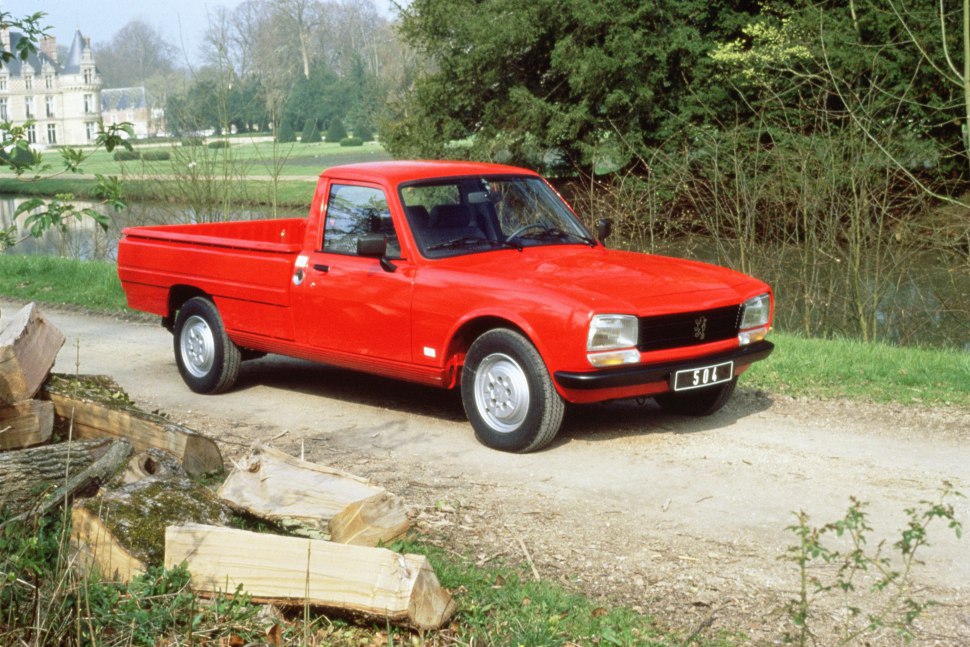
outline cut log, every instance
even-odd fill
[[[275,449],[257,444],[243,460],[237,464],[219,490],[218,495],[236,509],[278,524],[291,533],[306,537],[328,539],[335,542],[371,546],[389,542],[403,535],[407,530],[409,522],[403,502],[382,488],[351,474],[295,458]]]
[[[164,559],[165,526],[189,523],[228,524],[232,517],[231,510],[216,498],[209,489],[185,477],[152,477],[113,489],[104,489],[95,497],[77,501],[72,510],[72,539],[86,565],[96,567],[102,577],[113,581],[128,582],[133,577],[145,572],[147,566],[161,565]]]
[[[51,402],[35,400],[26,401],[0,407],[0,450],[19,449],[42,444],[48,442],[52,436],[54,417],[54,409]]]
[[[191,476],[223,471],[223,463],[220,451],[213,440],[186,427],[173,422],[159,415],[143,411],[133,404],[126,394],[111,378],[104,376],[65,376],[53,374],[45,388],[45,395],[53,402],[57,417],[64,421],[73,421],[73,436],[79,438],[124,438],[130,442],[135,452],[142,452],[152,448],[161,449],[177,458]]]
[[[386,549],[339,544],[320,540],[262,534],[227,528],[200,525],[170,526],[166,531],[165,567],[173,568],[184,562],[191,576],[190,586],[198,592],[208,594],[232,594],[239,587],[256,602],[301,606],[306,604],[349,612],[411,626],[420,629],[440,628],[453,614],[455,607],[451,594],[439,584],[432,568],[424,556],[398,554]]]
[[[108,452],[113,443],[109,438],[91,441],[77,441],[8,452],[0,452],[0,509],[7,507],[8,511],[16,513],[35,508],[41,501],[45,492],[49,492],[85,470]]]
[[[65,340],[63,334],[42,315],[32,302],[11,317],[0,322],[0,404],[8,404],[31,399],[35,396],[53,367],[57,354]]]

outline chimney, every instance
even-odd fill
[[[47,37],[43,37],[40,42],[40,46],[42,53],[48,57],[53,63],[57,64],[57,51],[56,38],[52,35]]]

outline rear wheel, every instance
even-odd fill
[[[735,390],[737,379],[736,375],[732,380],[721,385],[682,392],[671,392],[655,395],[654,399],[662,409],[666,412],[678,415],[697,416],[705,416],[714,414],[726,404]]]
[[[240,349],[229,339],[218,311],[214,304],[206,298],[196,297],[186,302],[179,310],[174,327],[174,347],[176,362],[181,376],[190,389],[198,393],[213,394],[227,391],[233,387],[238,376],[241,359]]]
[[[462,374],[461,389],[464,408],[479,440],[487,446],[504,451],[523,452],[535,451],[552,441],[559,429],[563,418],[564,405],[537,350],[523,335],[508,329],[495,329],[485,333],[475,340],[466,355]]]

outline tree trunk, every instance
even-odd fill
[[[0,328],[0,405],[29,400],[35,396],[50,372],[57,354],[64,342],[64,335],[45,319],[32,302],[4,322]]]
[[[197,525],[167,527],[165,542],[165,566],[171,569],[184,561],[191,576],[190,584],[197,592],[231,594],[240,586],[254,601],[293,606],[312,605],[352,612],[421,629],[440,628],[453,614],[455,607],[451,594],[439,584],[432,568],[424,556],[398,554],[386,549],[348,545],[319,540],[263,534],[234,529]]]
[[[298,459],[275,449],[256,444],[247,457],[237,463],[217,494],[234,508],[277,524],[294,534],[312,538],[330,539],[335,542],[371,546],[392,541],[405,533],[409,525],[404,504],[384,489],[354,475]]]
[[[43,493],[54,490],[57,483],[65,483],[85,470],[107,453],[112,444],[110,438],[91,441],[76,441],[28,449],[0,453],[0,508],[7,507],[8,511],[18,513],[35,508],[43,499]]]
[[[29,400],[0,408],[0,450],[20,449],[42,444],[50,440],[52,434],[54,419],[54,409],[52,403],[39,400]]]
[[[123,438],[130,442],[135,452],[142,452],[154,448],[165,451],[179,459],[188,473],[193,476],[223,471],[223,463],[220,451],[213,440],[161,416],[143,411],[134,405],[120,387],[111,378],[103,376],[62,376],[54,374],[46,387],[46,396],[53,402],[57,416],[64,421],[73,421],[73,433],[75,438]]]

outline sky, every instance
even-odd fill
[[[59,45],[69,46],[77,29],[95,44],[109,42],[118,31],[131,20],[140,19],[155,28],[165,40],[188,53],[188,60],[194,62],[208,22],[208,15],[215,7],[224,6],[231,9],[243,0],[0,0],[0,10],[15,17],[21,17],[40,11],[47,13],[45,23],[50,25]],[[395,16],[392,0],[375,0],[375,6],[388,18]]]

